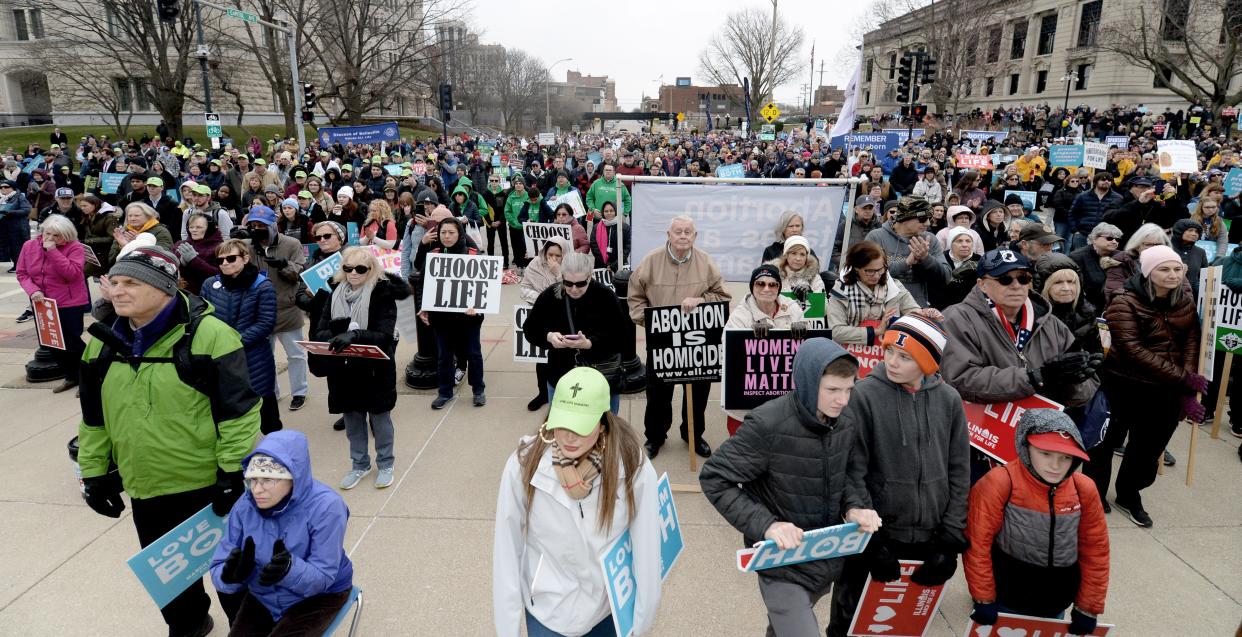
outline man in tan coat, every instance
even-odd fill
[[[723,288],[723,278],[718,267],[707,253],[694,247],[697,233],[693,219],[679,215],[671,220],[667,234],[668,240],[665,247],[654,250],[644,257],[630,278],[628,299],[631,317],[636,325],[644,325],[646,307],[680,305],[685,312],[693,311],[701,302],[730,301],[731,297]],[[644,420],[648,456],[654,459],[666,439],[672,420],[672,396],[675,385],[656,379],[652,366],[648,365],[646,396],[647,402]],[[704,458],[710,456],[712,450],[702,437],[704,418],[711,382],[701,381],[689,383],[693,388],[695,452]],[[683,395],[681,432],[683,440],[687,439],[686,419],[688,406]]]

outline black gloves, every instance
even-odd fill
[[[288,266],[288,260],[283,258],[266,258],[265,256],[264,261],[270,269],[280,270]]]
[[[802,284],[792,286],[791,291],[794,295],[795,300],[797,300],[802,307],[805,308],[811,291],[810,286],[803,284]]]
[[[900,578],[900,564],[896,554],[892,552],[885,541],[874,533],[866,552],[869,571],[873,580],[881,582],[890,582]]]
[[[1040,368],[1027,370],[1032,383],[1037,389],[1047,385],[1069,386],[1079,384],[1093,377],[1103,361],[1103,356],[1099,354],[1090,354],[1086,352],[1068,352],[1054,357],[1046,362]]]
[[[350,330],[334,336],[329,342],[329,348],[334,352],[340,352],[352,344],[356,336],[356,330]]]
[[[974,610],[970,616],[971,620],[980,625],[994,625],[998,620],[999,606],[997,602],[986,603],[974,602]]]
[[[802,321],[796,321],[791,324],[791,335],[796,340],[803,340],[807,338],[808,327],[806,322]]]
[[[230,238],[239,239],[249,239],[251,235],[249,230],[243,226],[236,226],[231,229],[229,236]]]
[[[769,328],[768,324],[760,320],[756,320],[752,326],[753,332],[756,337],[765,338],[768,336]]]
[[[932,587],[943,584],[953,577],[957,567],[957,553],[945,552],[938,550],[929,555],[922,565],[917,568],[911,576],[912,582],[921,586]]]
[[[1097,618],[1087,615],[1075,607],[1071,612],[1071,622],[1067,632],[1073,635],[1088,635],[1095,631],[1097,627]]]
[[[105,475],[91,478],[83,478],[86,502],[91,509],[102,515],[113,518],[118,518],[125,509],[125,505],[120,495],[123,489],[119,472],[111,471]]]
[[[222,517],[228,514],[236,501],[244,493],[243,471],[227,472],[217,469],[217,481],[213,487],[212,502],[213,513]]]
[[[271,560],[261,569],[258,580],[259,584],[266,586],[271,586],[282,580],[288,573],[292,564],[292,557],[286,548],[282,539],[278,539],[274,542]]]
[[[231,584],[240,584],[248,578],[255,566],[255,544],[252,537],[246,536],[243,548],[234,548],[227,557],[222,567],[220,578],[223,582]]]

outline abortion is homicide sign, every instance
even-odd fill
[[[647,307],[645,311],[646,338],[648,350],[647,364],[660,380],[676,383],[703,381],[720,381],[722,362],[722,341],[729,310],[728,302],[709,302],[700,304],[691,313],[684,313],[680,306]]]
[[[757,337],[751,329],[727,329],[724,334],[724,370],[722,384],[723,405],[725,409],[754,409],[771,399],[788,393],[794,389],[793,370],[793,358],[803,341],[794,338],[789,330],[771,330],[766,337]],[[808,332],[808,338],[819,337],[830,338],[831,332],[827,330],[813,330]]]

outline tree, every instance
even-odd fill
[[[506,131],[512,131],[518,128],[523,117],[530,114],[536,100],[546,88],[546,82],[550,81],[549,73],[541,60],[519,49],[509,48],[504,53],[501,66],[497,71],[495,93],[501,115],[501,128]]]
[[[1101,25],[1097,48],[1118,53],[1132,64],[1151,71],[1160,85],[1193,104],[1197,103],[1210,110],[1218,120],[1222,110],[1242,101],[1242,88],[1237,81],[1242,72],[1242,3],[1231,0],[1161,0],[1157,2],[1146,1],[1109,17],[1110,22]]]
[[[71,104],[85,104],[101,109],[104,121],[112,137],[119,139],[126,139],[135,111],[135,98],[140,95],[145,96],[148,89],[142,85],[133,86],[127,78],[113,78],[105,73],[81,73],[82,68],[106,68],[106,60],[82,55],[82,51],[58,41],[40,48],[34,53],[33,64],[21,65],[11,69],[11,73],[27,72],[46,75],[50,85],[55,85],[58,97]]]
[[[734,84],[741,86],[744,78],[749,78],[751,103],[760,106],[772,97],[776,88],[792,79],[801,67],[800,51],[804,41],[804,30],[792,26],[783,19],[778,18],[773,32],[773,16],[757,8],[748,8],[728,15],[724,24],[699,55],[701,70],[711,82],[717,85]]]

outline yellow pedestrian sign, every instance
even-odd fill
[[[781,115],[781,112],[773,102],[769,102],[760,109],[759,113],[767,122],[772,123]]]
[[[676,115],[676,119],[679,123],[680,122],[684,121],[685,117],[684,112],[678,112]]]

